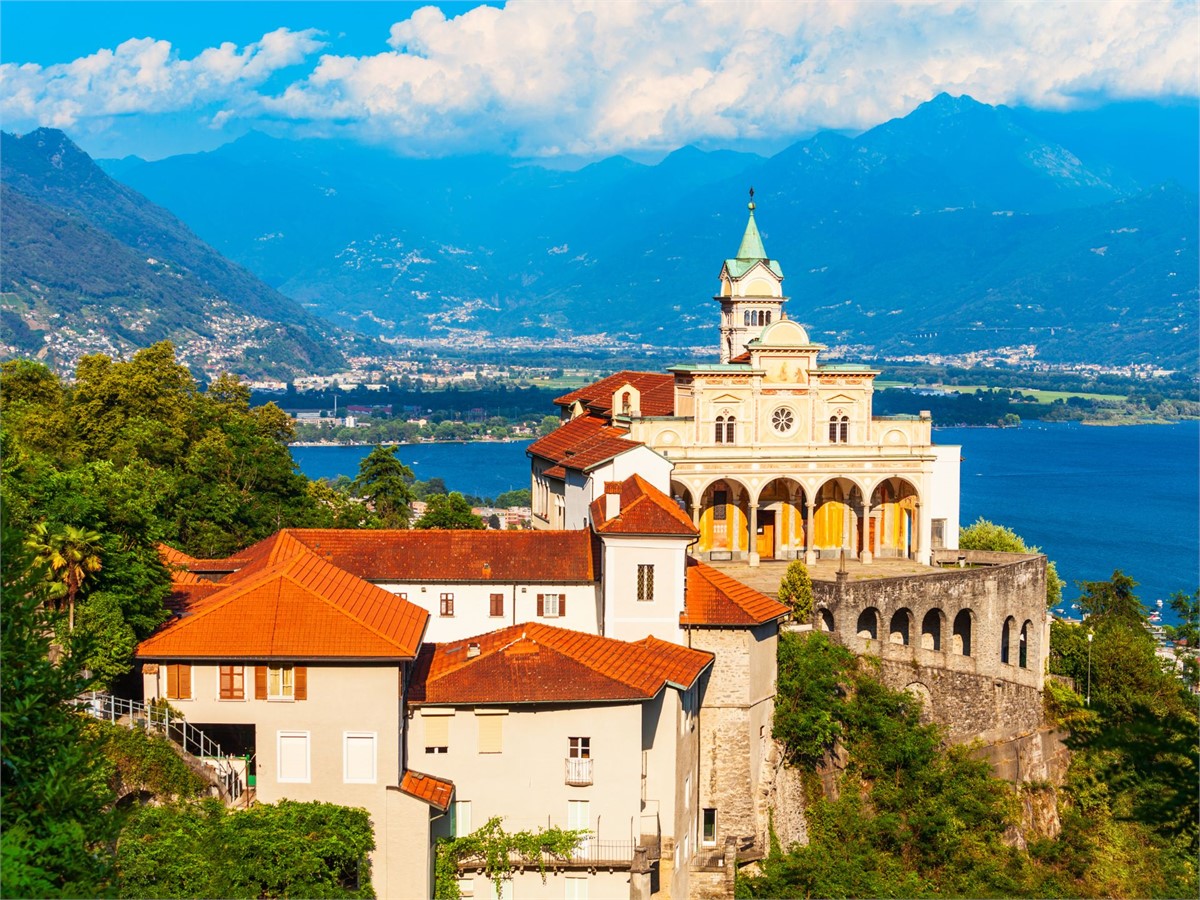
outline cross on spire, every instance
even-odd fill
[[[749,190],[750,201],[747,207],[752,211],[756,208],[753,201],[754,195],[754,188],[751,186]]]

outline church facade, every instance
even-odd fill
[[[879,372],[866,366],[821,364],[823,349],[785,309],[782,266],[766,254],[751,204],[747,226],[736,256],[724,261],[719,276],[719,362],[677,366],[664,373],[621,372],[557,399],[564,425],[530,447],[535,527],[576,528],[587,524],[588,504],[603,492],[603,480],[592,474],[632,460],[652,462],[649,478],[688,512],[701,535],[692,552],[707,560],[743,560],[755,565],[766,559],[816,559],[845,556],[867,562],[877,558],[905,558],[928,564],[933,550],[958,547],[960,447],[934,445],[930,415],[876,417],[872,411],[873,383]]]

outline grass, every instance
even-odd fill
[[[1088,400],[1118,402],[1126,400],[1125,395],[1066,391],[1041,390],[1019,387],[1013,389],[1022,395],[1031,396],[1038,402],[1048,404],[1060,399],[1065,400],[1071,397],[1076,397]],[[996,389],[1008,390],[1008,388],[996,388],[986,385],[916,385],[905,382],[875,381],[876,388],[902,388],[925,387],[965,394]]]

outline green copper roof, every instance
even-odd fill
[[[726,260],[725,264],[731,278],[739,278],[761,260],[776,276],[782,279],[783,273],[778,262],[768,258],[754,218],[755,205],[752,201],[749,205],[749,219],[736,258]]]

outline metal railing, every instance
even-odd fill
[[[591,758],[565,758],[565,784],[573,786],[584,786],[593,784],[592,763]]]
[[[161,733],[187,753],[212,770],[229,800],[236,801],[245,791],[246,785],[242,775],[230,760],[242,757],[233,757],[223,752],[221,746],[164,704],[146,704],[100,692],[92,692],[83,699],[85,710],[94,717],[116,724],[123,724],[130,728],[139,727]]]

